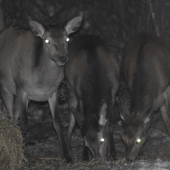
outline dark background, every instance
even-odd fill
[[[170,11],[170,0],[14,0],[0,0],[0,30],[4,27],[12,25],[27,25],[27,17],[30,16],[34,19],[39,21],[46,25],[54,24],[59,23],[65,23],[68,19],[72,17],[81,11],[84,13],[84,18],[82,26],[79,30],[74,36],[81,34],[95,34],[99,35],[106,40],[115,47],[115,54],[121,59],[123,50],[127,42],[131,36],[138,32],[147,31],[151,32],[155,32],[158,36],[162,37],[166,45],[170,47],[170,33],[169,29]]]
[[[125,46],[130,37],[139,32],[153,32],[162,38],[168,48],[170,48],[170,0],[0,0],[0,30],[11,25],[19,25],[28,26],[27,17],[30,16],[34,19],[46,25],[61,23],[66,23],[68,19],[76,15],[81,11],[84,13],[84,18],[80,29],[74,34],[70,35],[71,40],[76,36],[83,34],[92,34],[99,35],[113,46],[115,50],[115,55],[121,62]],[[28,116],[29,122],[29,130],[30,134],[27,141],[28,143],[25,148],[25,155],[30,162],[29,166],[35,168],[27,168],[30,169],[52,169],[52,162],[55,162],[54,169],[56,169],[56,164],[60,166],[60,170],[67,169],[69,168],[61,165],[62,161],[60,153],[60,148],[59,141],[57,141],[57,135],[53,128],[51,115],[47,104],[37,104],[33,103],[30,104]],[[170,148],[169,142],[170,140],[167,136],[167,132],[161,119],[158,113],[154,118],[149,134],[148,141],[139,154],[140,158],[151,161],[161,158],[163,160],[170,160],[170,151],[166,152],[167,148]],[[122,164],[124,160],[124,146],[121,140],[121,134],[123,130],[122,126],[115,122],[114,133],[117,153],[118,155],[118,161],[123,160],[114,165],[114,168],[118,169],[123,166],[127,169],[127,165]],[[73,158],[73,160],[81,160],[83,140],[78,128],[73,132],[71,147],[69,151]],[[59,108],[62,110],[61,119],[64,135],[66,135],[68,124],[68,112],[66,102],[61,100],[66,97],[63,95],[66,93],[65,88],[60,88],[60,104],[63,106]],[[57,160],[51,159],[49,163],[50,168],[46,168],[44,165],[44,159],[30,159],[36,156],[48,155],[46,157],[53,155],[57,158]],[[126,101],[128,106],[128,95],[121,88],[120,95],[124,95],[127,96]],[[86,164],[81,165],[76,169],[89,169]],[[94,165],[93,169],[99,169],[98,165]],[[128,167],[131,169],[132,164],[129,162]],[[111,168],[104,165],[106,170]],[[68,169],[75,169],[74,164],[73,167]],[[36,163],[40,162],[41,166]],[[115,120],[120,121],[120,118]]]

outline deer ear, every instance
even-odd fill
[[[119,98],[118,100],[118,96],[116,99],[118,107],[119,112],[120,114],[120,118],[121,116],[122,120],[126,120],[127,118],[130,114],[130,112],[128,110],[123,104],[120,100]]]
[[[77,31],[81,24],[83,18],[83,14],[81,11],[78,16],[75,17],[68,21],[65,27],[65,29],[68,35],[71,33],[75,32],[76,31]]]
[[[45,29],[43,25],[38,22],[31,19],[31,17],[28,17],[29,25],[30,28],[32,33],[36,36],[42,37],[44,35]]]
[[[107,121],[106,117],[107,111],[107,104],[105,99],[103,99],[100,104],[99,113],[99,122],[98,120],[99,125],[104,126],[105,126],[105,125]]]
[[[84,131],[86,126],[86,121],[85,116],[81,113],[77,111],[78,110],[73,107],[70,108],[72,109],[70,109],[72,113],[74,116],[74,117],[78,124],[81,130]]]

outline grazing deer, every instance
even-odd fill
[[[124,122],[124,132],[122,138],[124,142],[126,149],[126,158],[129,160],[135,160],[142,146],[145,142],[147,138],[147,134],[151,121],[153,114],[156,110],[160,109],[163,120],[170,135],[170,124],[168,116],[170,100],[170,55],[162,40],[158,37],[150,33],[140,33],[133,37],[128,43],[125,49],[125,55],[123,61],[123,68],[124,76],[128,85],[131,97],[131,106],[130,111],[126,109],[119,99],[118,104],[121,117]]]
[[[88,160],[88,148],[89,148],[93,156],[105,160],[107,149],[109,149],[108,154],[115,159],[116,155],[114,140],[113,135],[113,118],[115,110],[115,100],[119,86],[119,67],[117,59],[114,56],[112,50],[107,43],[103,41],[100,37],[92,35],[86,35],[78,37],[70,46],[69,49],[69,57],[70,61],[65,66],[65,73],[68,83],[68,102],[70,110],[70,119],[68,132],[67,136],[68,144],[69,146],[72,131],[76,120],[81,130],[84,140],[83,160]]]

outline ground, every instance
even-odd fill
[[[23,164],[20,170],[28,169],[35,170],[51,170],[55,169],[64,170],[114,170],[143,170],[147,169],[154,170],[164,170],[169,169],[170,163],[170,152],[169,154],[170,146],[170,138],[165,127],[159,112],[155,113],[150,128],[148,132],[148,138],[146,142],[142,148],[137,158],[134,162],[127,162],[124,158],[124,146],[121,137],[123,130],[121,118],[119,116],[118,111],[115,116],[114,127],[114,134],[116,146],[117,154],[117,161],[106,161],[105,163],[99,162],[95,160],[91,157],[88,163],[81,160],[82,154],[83,138],[77,125],[75,128],[72,137],[71,145],[69,151],[73,159],[73,163],[67,164],[62,158],[59,141],[56,133],[53,127],[51,115],[47,103],[40,104],[38,103],[31,103],[29,109],[29,132],[27,135],[27,139],[25,149],[25,154],[28,161]],[[60,104],[59,108],[61,115],[61,119],[63,131],[64,136],[66,136],[68,125],[68,111],[67,104],[65,103],[61,105]]]

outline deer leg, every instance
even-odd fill
[[[110,157],[115,160],[116,160],[116,152],[114,140],[113,125],[113,117],[114,115],[113,110],[112,112],[108,119],[109,119],[108,122],[108,126],[107,124],[108,128],[107,126],[108,132],[108,147],[107,145],[108,149],[107,147],[109,157]]]
[[[1,91],[1,95],[3,103],[4,104],[6,109],[9,114],[9,116],[13,119],[14,119],[13,116],[14,112],[13,114],[13,106],[14,98],[13,94],[8,91],[8,89],[6,89],[6,88],[2,86]]]
[[[116,100],[115,93],[116,95],[116,90],[113,89],[112,92],[112,105],[109,110],[108,123],[107,127],[108,129],[108,148],[107,148],[109,156],[113,159],[116,160],[116,151],[114,139],[113,124],[115,112],[115,109],[116,105],[115,107]]]
[[[165,100],[164,104],[163,105],[160,109],[162,117],[163,120],[168,131],[168,132],[170,136],[170,121],[168,116],[170,103],[170,87],[168,87],[165,92],[164,94]]]
[[[16,122],[20,116],[19,126],[20,124],[21,130],[24,133],[26,133],[26,132],[28,129],[27,111],[28,107],[28,101],[27,94],[24,92],[18,91],[20,92],[17,92],[15,103],[14,115]]]
[[[66,144],[63,137],[61,129],[61,125],[59,116],[58,107],[58,91],[56,91],[56,93],[55,91],[51,97],[50,97],[48,101],[51,113],[52,113],[53,120],[53,124],[56,131],[57,132],[61,147],[64,158],[66,161],[68,163],[72,161],[71,156],[70,156],[68,151],[67,148]]]
[[[162,117],[162,118],[167,129],[170,136],[170,122],[168,116],[168,111],[167,107],[168,107],[166,103],[164,103],[162,107],[160,109]]]
[[[75,119],[73,115],[70,110],[72,106],[73,107],[76,109],[77,109],[78,103],[78,102],[75,95],[71,90],[70,88],[68,91],[68,98],[69,112],[70,116],[69,121],[69,125],[67,135],[67,147],[69,148],[70,143],[71,139],[71,135],[74,127],[75,125]]]
[[[109,156],[115,160],[116,160],[116,152],[114,140],[113,131],[113,126],[110,126],[109,129],[109,146],[108,144],[109,148]]]
[[[83,155],[82,160],[84,161],[88,161],[89,159],[88,150],[89,150],[87,146],[86,147],[84,142],[83,149]]]

